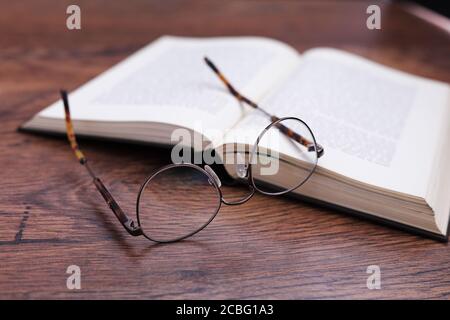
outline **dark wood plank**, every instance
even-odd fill
[[[250,34],[273,37],[289,43],[300,51],[317,46],[331,46],[357,53],[395,68],[450,83],[450,48],[449,35],[411,15],[395,4],[381,3],[383,16],[382,31],[370,31],[365,28],[365,10],[370,2],[357,1],[321,2],[271,1],[158,1],[130,0],[126,3],[106,1],[77,1],[82,9],[82,31],[68,31],[65,26],[65,10],[70,1],[1,1],[0,20],[0,115],[1,119],[0,164],[2,171],[0,199],[0,298],[368,298],[450,298],[450,258],[448,245],[285,198],[257,195],[249,202],[239,207],[223,207],[215,221],[203,232],[191,240],[169,245],[151,245],[146,240],[129,237],[117,222],[93,187],[87,175],[74,159],[65,139],[17,133],[17,126],[57,98],[59,87],[75,88],[162,34],[201,36]],[[145,176],[170,160],[165,149],[82,140],[82,146],[96,170],[127,211],[133,213],[136,192]],[[82,290],[72,292],[66,288],[66,268],[74,263],[82,269]],[[381,266],[382,290],[366,289],[366,267],[373,264]],[[226,188],[229,194],[239,192],[232,188]]]

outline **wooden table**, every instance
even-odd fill
[[[139,298],[162,299],[189,298],[450,298],[450,250],[448,245],[294,200],[256,195],[250,202],[238,207],[224,207],[214,222],[191,240],[169,245],[154,245],[143,239],[128,236],[105,205],[86,174],[74,159],[65,139],[20,133],[15,130],[24,121],[57,98],[60,86],[72,90],[161,35],[168,34],[195,36],[237,35],[258,35],[279,38],[301,51],[312,47],[331,46],[350,51],[395,68],[450,83],[450,35],[407,12],[398,5],[382,2],[382,31],[372,31],[365,28],[367,2],[355,1],[332,3],[284,1],[149,1],[131,0],[126,2],[96,1],[77,1],[82,10],[82,31],[67,31],[65,8],[73,1],[0,1],[0,20],[0,169],[0,298]],[[153,170],[170,161],[166,149],[82,140],[82,144],[99,174],[128,212],[133,212],[136,193],[143,178]],[[82,290],[67,290],[66,284],[68,265],[78,265],[81,269]],[[369,290],[366,286],[368,265],[378,265],[381,269],[382,290]]]

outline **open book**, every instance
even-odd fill
[[[271,39],[254,37],[186,38],[165,36],[159,39],[79,88],[71,94],[72,116],[77,134],[99,137],[168,145],[178,143],[171,138],[175,128],[184,128],[202,136],[207,143],[202,143],[201,148],[211,146],[226,153],[230,144],[248,143],[235,134],[236,130],[250,130],[258,134],[270,121],[258,110],[245,107],[230,95],[203,61],[204,56],[210,57],[242,93],[256,102],[267,111],[280,117],[293,116],[303,119],[312,129],[317,140],[325,149],[325,155],[319,159],[317,170],[308,182],[293,193],[355,213],[359,213],[430,236],[446,240],[450,211],[450,92],[447,84],[414,76],[385,67],[345,52],[327,48],[312,49],[300,54],[287,45]],[[65,133],[64,113],[62,104],[59,100],[36,115],[20,128],[27,130]],[[237,178],[234,165],[225,165],[227,172]],[[284,181],[267,181],[282,185]]]

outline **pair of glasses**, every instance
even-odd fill
[[[142,185],[138,193],[136,203],[136,220],[132,219],[124,212],[100,179],[96,176],[78,145],[70,115],[68,95],[66,91],[60,91],[64,106],[67,135],[70,145],[81,165],[86,168],[95,186],[126,231],[133,236],[143,236],[152,241],[162,243],[173,242],[188,238],[202,230],[215,218],[222,204],[229,205],[238,205],[247,202],[257,191],[267,195],[279,195],[287,193],[303,185],[312,175],[317,165],[318,158],[323,155],[324,150],[316,141],[312,132],[306,123],[300,119],[293,117],[279,118],[270,114],[237,91],[210,60],[205,57],[205,62],[224,84],[228,90],[238,101],[258,110],[270,119],[271,123],[262,130],[243,164],[236,166],[237,177],[248,185],[248,193],[236,200],[228,200],[224,198],[221,189],[222,184],[220,179],[209,165],[200,166],[189,163],[173,164],[162,167],[147,178]],[[279,156],[279,152],[272,151],[281,147],[291,156],[297,159],[297,166]]]

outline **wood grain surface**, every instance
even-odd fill
[[[337,47],[414,74],[450,82],[450,43],[449,35],[405,11],[400,5],[382,2],[382,31],[371,31],[366,28],[366,8],[372,1],[223,1],[77,1],[82,10],[82,31],[68,31],[65,25],[66,8],[73,1],[0,1],[0,176],[0,298],[28,299],[43,298],[127,298],[148,299],[203,298],[356,298],[450,298],[450,250],[448,245],[290,199],[257,195],[246,204],[235,207],[223,206],[218,216],[208,228],[190,240],[168,245],[155,245],[142,238],[133,238],[126,233],[106,206],[85,171],[76,161],[65,139],[16,132],[18,126],[44,107],[57,99],[60,86],[72,90],[110,67],[144,45],[164,34],[193,36],[258,35],[277,38],[290,44],[300,51],[317,46]],[[81,140],[81,146],[96,171],[126,211],[133,216],[136,194],[141,183],[149,173],[170,161],[168,151],[160,148]],[[81,267],[82,290],[66,289],[66,270],[70,264]],[[366,267],[377,264],[381,269],[382,289],[368,291]],[[229,186],[225,191],[231,195],[240,191]]]

